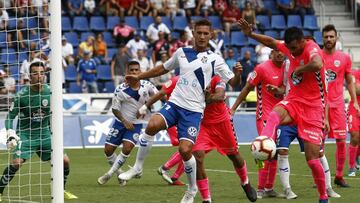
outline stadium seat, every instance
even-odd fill
[[[38,21],[35,17],[31,17],[27,19],[27,26],[26,27],[30,29],[31,28],[37,28],[38,26]]]
[[[222,26],[221,20],[219,16],[209,16],[208,18],[211,23],[212,21],[212,25],[214,29],[223,29]]]
[[[113,30],[114,27],[118,24],[119,24],[120,20],[120,17],[118,16],[108,16],[107,19],[107,29],[109,30]],[[125,18],[126,20],[126,17]]]
[[[199,20],[203,18],[203,16],[191,16],[190,19],[195,22],[195,21]]]
[[[272,0],[265,0],[263,1],[264,5],[264,8],[270,9],[273,15],[281,14],[280,13],[280,12],[277,8],[276,1]]]
[[[17,65],[11,65],[9,66],[12,77],[14,77],[16,81],[19,81],[20,77],[20,67]]]
[[[69,82],[68,94],[69,93],[82,93],[82,89],[80,85],[79,87],[76,82]]]
[[[303,33],[305,37],[312,36],[313,36],[311,32],[312,31],[307,30],[303,30]]]
[[[61,20],[62,26],[62,31],[68,31],[72,30],[72,28],[70,18],[66,16],[62,16]]]
[[[140,20],[140,29],[143,30],[147,30],[148,26],[154,22],[154,21],[153,17],[149,16],[143,16]]]
[[[280,30],[288,28],[286,26],[285,19],[283,15],[273,15],[271,18],[271,28],[274,29],[280,29]]]
[[[8,48],[7,50],[6,48],[2,50],[2,53],[0,53],[1,57],[0,58],[0,62],[6,64],[12,64],[17,63],[17,55],[15,49]]]
[[[243,32],[236,31],[232,31],[234,32],[231,32],[231,38],[230,45],[237,46],[247,46],[248,44],[248,39]]]
[[[102,90],[103,93],[113,93],[115,90],[114,82],[112,81],[107,81],[109,82],[105,82],[104,87]]]
[[[76,16],[75,18],[74,16],[73,23],[73,29],[77,31],[89,31],[89,26],[87,18],[84,16]]]
[[[323,46],[322,33],[321,31],[314,31],[314,32],[313,36],[315,40],[319,46]]]
[[[108,48],[108,57],[111,58],[118,52],[118,49],[116,48]]]
[[[182,16],[175,16],[173,22],[173,29],[176,30],[184,30],[187,25],[187,21],[186,17]]]
[[[287,27],[295,27],[300,28],[304,27],[302,25],[301,17],[298,15],[288,15]]]
[[[7,34],[4,32],[0,32],[0,47],[6,47],[7,45]]]
[[[224,35],[222,39],[224,40],[224,46],[226,47],[231,46],[230,41],[230,37],[228,35]]]
[[[96,31],[104,31],[106,28],[106,26],[104,18],[101,16],[91,16],[90,21],[90,29]]]
[[[111,32],[103,32],[104,40],[106,43],[108,47],[108,48],[116,46],[115,45],[115,43],[113,41],[113,37]]]
[[[139,24],[136,16],[126,16],[124,20],[125,20],[125,24],[134,28],[135,29],[139,29]],[[117,24],[113,25],[116,26],[116,25]]]
[[[258,29],[261,30],[269,30],[270,28],[270,20],[269,16],[262,15],[258,15],[257,17],[256,15],[256,20],[258,23]]]
[[[172,30],[172,26],[173,28],[172,22],[170,18],[166,16],[162,16],[161,19],[162,17],[162,22],[170,29],[168,30]]]
[[[79,45],[79,41],[77,33],[73,32],[66,32],[68,33],[64,33],[64,35],[69,43],[73,45],[75,47],[77,47]]]
[[[18,60],[21,64],[21,62],[28,59],[28,53],[26,51],[22,51],[18,53]]]
[[[269,31],[265,31],[264,34],[271,37],[275,39],[279,39],[279,33],[277,31],[273,30],[267,30]]]
[[[96,67],[97,73],[97,79],[100,80],[112,80],[111,73],[111,69],[109,65],[99,65]]]
[[[76,81],[77,77],[77,70],[75,66],[74,65],[70,65],[65,69],[64,73],[65,71],[65,80],[68,81]]]
[[[316,16],[312,15],[305,15],[304,18],[304,29],[313,30],[319,30],[319,27],[317,23],[317,19]]]
[[[95,37],[95,34],[92,32],[82,32],[80,38],[80,42],[86,41],[85,40],[89,37],[87,36],[91,36]]]
[[[9,18],[8,23],[8,29],[11,30],[16,29],[17,25],[17,19],[15,18]]]

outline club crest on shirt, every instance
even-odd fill
[[[338,60],[334,60],[334,65],[335,67],[339,67],[340,65],[340,61]]]
[[[187,131],[190,136],[195,137],[197,134],[197,128],[192,126],[188,128]]]
[[[48,106],[48,101],[49,100],[45,99],[43,100],[42,101],[42,105],[44,106]]]
[[[206,56],[204,56],[201,58],[201,62],[204,64],[206,64],[208,59]]]

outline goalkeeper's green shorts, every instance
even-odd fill
[[[21,138],[17,146],[14,150],[13,153],[13,157],[14,159],[19,158],[26,160],[30,158],[34,152],[35,153],[36,153],[42,161],[49,161],[51,158],[51,150],[52,152],[51,144],[51,140],[50,136],[42,136],[46,138],[32,140],[28,139],[27,136],[24,138],[26,136],[21,136]]]

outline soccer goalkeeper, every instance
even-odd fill
[[[50,96],[51,94],[50,87],[44,83],[45,77],[45,65],[42,61],[32,62],[29,68],[30,76],[30,84],[22,88],[16,95],[10,107],[10,109],[5,121],[5,126],[7,130],[7,146],[13,153],[13,161],[6,167],[0,180],[0,201],[5,188],[13,178],[23,163],[30,158],[35,151],[42,161],[50,161],[51,157],[51,140],[50,121],[51,117],[50,102]],[[69,174],[69,158],[64,154],[64,186]],[[65,191],[63,196],[67,199],[76,199],[77,197],[69,192]],[[13,120],[18,116],[16,131],[13,129]]]

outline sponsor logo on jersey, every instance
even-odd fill
[[[338,60],[334,60],[334,65],[335,67],[339,67],[341,62]]]
[[[329,82],[334,81],[337,77],[337,76],[336,72],[331,70],[332,69],[328,69],[327,71],[326,69],[326,81]]]
[[[32,113],[31,120],[35,122],[39,122],[44,118],[45,114],[45,112],[44,112],[40,109],[38,109],[38,110]]]
[[[295,86],[300,84],[301,83],[303,78],[301,77],[303,76],[294,74],[294,71],[291,75],[291,77],[293,85],[295,85]]]
[[[195,137],[197,134],[197,128],[192,126],[188,128],[187,131],[190,136]]]

